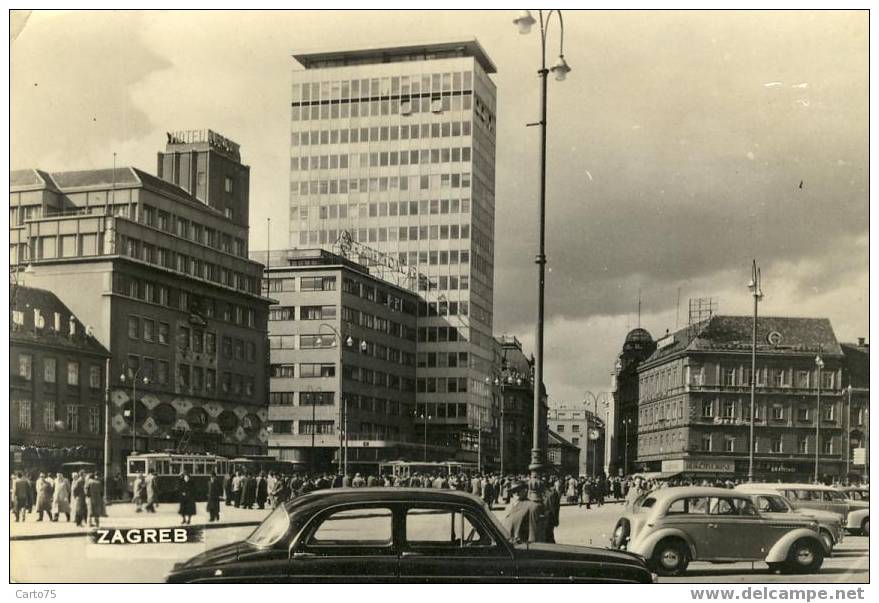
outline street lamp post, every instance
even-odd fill
[[[129,367],[127,370],[120,375],[120,380],[124,383],[129,379],[131,380],[132,390],[132,402],[131,417],[132,421],[131,425],[132,433],[132,454],[136,453],[136,404],[137,400],[136,395],[136,389],[138,378],[143,367],[139,366],[133,373]],[[148,377],[144,376],[141,382],[147,386],[150,382]]]
[[[551,69],[557,80],[562,81],[571,70],[564,58],[563,50],[564,28],[561,10],[549,10],[544,17],[544,10],[538,10],[541,48],[541,67],[538,73],[541,81],[540,88],[540,121],[536,123],[540,128],[540,175],[539,198],[539,248],[535,261],[538,266],[538,310],[536,331],[534,395],[533,440],[529,470],[534,474],[540,473],[544,467],[544,452],[540,444],[540,421],[541,387],[543,383],[544,345],[544,299],[546,258],[545,251],[545,216],[547,121],[547,75]],[[560,32],[559,59],[550,70],[546,68],[546,37],[550,18],[554,14],[558,17]],[[521,34],[527,34],[536,22],[530,11],[522,11],[514,21]]]
[[[846,389],[848,401],[846,413],[847,422],[846,429],[846,470],[845,479],[848,480],[850,472],[851,442],[851,399],[852,387],[850,382]]]
[[[817,369],[817,390],[816,409],[815,456],[815,460],[814,477],[816,483],[819,479],[819,445],[820,425],[821,417],[820,413],[821,409],[821,387],[822,371],[824,363],[821,357],[819,347],[819,354],[815,357],[815,362]]]
[[[340,387],[339,396],[339,455],[337,465],[337,472],[342,476],[347,475],[348,430],[347,429],[348,416],[347,409],[347,399]],[[348,348],[354,347],[354,341],[352,337],[343,338],[342,334],[332,325],[325,323],[321,323],[318,328],[318,332],[325,327],[331,330],[334,336],[333,345],[338,341],[340,350],[339,357],[340,366],[339,369],[342,370],[342,357],[341,350],[343,341]],[[312,456],[314,453],[314,430],[316,427],[314,403],[314,399],[312,399]],[[368,347],[366,341],[360,341],[360,351],[365,352]]]
[[[423,434],[423,461],[427,463],[428,456],[427,452],[428,440],[428,421],[433,417],[427,413],[427,407],[426,402],[424,409],[420,413],[417,409],[415,412],[415,417],[424,419]]]
[[[752,338],[750,388],[750,409],[749,432],[749,451],[748,482],[754,482],[754,456],[755,422],[756,366],[757,329],[758,311],[758,303],[762,300],[763,294],[761,286],[761,276],[760,271],[754,259],[752,266],[752,275],[751,280],[748,286],[753,298],[753,313]]]
[[[624,425],[625,430],[624,455],[624,475],[627,476],[629,475],[628,468],[628,455],[629,445],[628,434],[629,426],[632,422],[632,418],[625,418],[622,422]]]

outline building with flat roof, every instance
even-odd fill
[[[132,167],[51,173],[30,169],[10,173],[10,252],[12,268],[27,285],[49,290],[59,297],[111,353],[110,387],[113,471],[123,473],[126,467],[120,461],[132,451],[162,450],[207,451],[230,456],[265,453],[267,437],[268,359],[267,321],[269,300],[261,296],[262,265],[248,259],[248,167],[240,163],[236,144],[210,131],[169,133],[167,148],[158,156],[159,178]]]
[[[592,410],[588,401],[554,404],[548,409],[547,422],[549,430],[565,438],[578,449],[577,475],[596,477],[605,472],[604,456],[605,452],[605,421]]]
[[[318,247],[339,253],[340,242],[349,240],[369,246],[412,270],[411,277],[400,281],[400,285],[419,294],[418,331],[417,401],[427,419],[429,444],[453,447],[462,461],[477,462],[482,437],[496,439],[491,381],[494,357],[493,312],[496,102],[496,87],[490,77],[496,69],[478,42],[473,39],[401,46],[298,52],[292,55],[302,68],[293,71],[291,114],[290,248]]]
[[[416,327],[417,295],[371,275],[368,268],[321,249],[272,252],[266,279],[267,294],[278,302],[270,308],[269,323],[271,387],[269,410],[269,453],[311,472],[343,470],[377,473],[379,463],[392,460],[447,460],[449,449],[425,443],[423,407],[416,406]]]
[[[679,473],[697,477],[748,477],[749,454],[752,317],[716,315],[655,340],[655,351],[638,366],[639,390],[638,442],[636,468],[640,470]],[[820,478],[841,476],[845,471],[843,432],[843,353],[828,319],[760,316],[757,325],[754,474],[757,480],[811,481],[814,476],[817,445]],[[819,370],[817,356],[823,364]]]

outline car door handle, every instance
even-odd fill
[[[423,556],[423,553],[418,552],[414,551],[405,551],[401,553],[401,557],[419,557]]]
[[[293,558],[308,558],[317,556],[314,553],[301,551],[297,551],[293,553]]]

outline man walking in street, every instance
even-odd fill
[[[534,498],[526,482],[516,482],[510,487],[514,497],[503,521],[512,541],[517,543],[532,542],[544,542],[546,517],[538,492]]]
[[[59,472],[56,476],[55,485],[52,501],[52,521],[58,522],[60,514],[65,514],[68,523],[71,515],[70,498],[70,482],[65,478],[63,474]]]
[[[25,479],[20,471],[16,473],[16,477],[14,481],[12,490],[14,506],[13,509],[16,522],[26,520],[27,509],[31,506],[30,496],[31,494],[30,485],[27,479]]]
[[[145,479],[146,491],[146,511],[150,513],[156,513],[155,507],[157,503],[157,486],[155,481],[156,477],[153,469],[150,469]]]
[[[44,473],[40,473],[36,483],[36,512],[38,516],[37,521],[43,521],[43,513],[47,513],[51,517],[52,513],[51,511],[52,499],[54,488],[50,479],[48,479]]]

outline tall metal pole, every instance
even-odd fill
[[[423,455],[423,459],[426,463],[428,457],[427,454],[427,443],[428,417],[425,403],[425,409],[423,412],[422,416],[424,420],[424,434]]]
[[[343,476],[346,474],[343,471],[343,438],[344,426],[343,409],[344,397],[340,392],[339,411],[339,440],[338,463],[338,473]]]
[[[347,476],[348,470],[348,442],[349,438],[348,433],[348,421],[347,402],[347,398],[346,398],[343,405],[344,409],[344,471]]]
[[[623,421],[625,428],[625,439],[624,462],[624,475],[627,476],[629,475],[628,468],[628,446],[629,448],[628,439],[628,429],[630,420],[628,418]]]
[[[748,482],[754,482],[754,459],[755,437],[755,420],[756,372],[757,325],[758,317],[758,303],[762,295],[759,270],[754,259],[752,266],[752,271],[751,288],[753,299],[753,313],[752,336],[750,390],[749,446]]]
[[[108,498],[110,473],[111,469],[111,461],[110,456],[111,452],[110,443],[110,358],[108,357],[105,362],[105,387],[104,432],[104,501],[107,502]]]
[[[138,375],[140,371],[139,367],[132,380],[132,454],[136,453],[136,386]]]
[[[504,407],[505,403],[504,392],[504,385],[501,383],[500,418],[500,473],[502,478],[504,475]]]
[[[316,418],[316,404],[312,393],[310,396],[310,400],[312,407],[312,429],[311,440],[310,463],[310,470],[313,476],[315,472],[315,452]]]
[[[816,357],[817,375],[817,390],[816,413],[815,451],[815,473],[814,477],[816,483],[819,479],[819,448],[820,422],[821,418],[820,414],[821,408],[821,386],[822,368],[823,364],[820,355]]]
[[[481,463],[482,452],[481,443],[481,410],[480,412],[478,422],[477,450],[477,472],[481,473],[482,468]]]
[[[541,51],[541,68],[538,73],[540,77],[540,176],[538,221],[539,227],[539,246],[535,262],[538,266],[538,310],[535,349],[535,374],[533,403],[534,407],[533,426],[533,445],[529,470],[538,473],[544,469],[544,453],[540,441],[540,412],[542,400],[541,389],[543,382],[544,348],[544,314],[545,268],[546,264],[545,245],[545,214],[547,123],[547,80],[548,70],[546,66],[546,37],[544,27],[543,10],[540,15]]]
[[[847,388],[848,398],[848,404],[846,414],[847,421],[846,432],[846,473],[845,477],[848,481],[850,470],[850,464],[851,448],[850,446],[851,440],[850,436],[851,432],[851,397],[852,387],[850,382]]]

